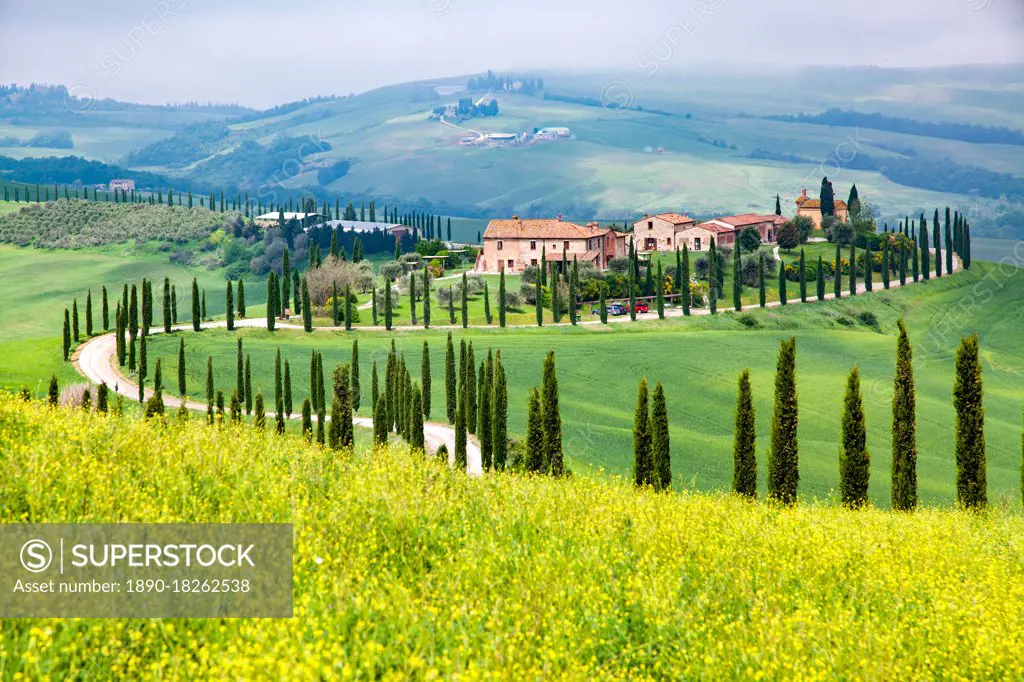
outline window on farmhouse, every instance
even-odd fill
[[[530,249],[532,250],[536,250],[536,242],[535,240],[531,240],[530,245]]]
[[[570,249],[569,248],[569,241],[567,240],[563,242],[563,248],[566,250]]]
[[[502,241],[498,241],[497,244],[497,249],[499,250],[503,250],[503,243]]]
[[[648,221],[648,229],[651,230],[653,229],[653,221]]]

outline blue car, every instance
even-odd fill
[[[608,313],[613,316],[622,316],[628,314],[628,308],[622,304],[618,303],[612,303],[607,306]],[[593,307],[591,310],[591,314],[596,315],[600,314],[600,307]]]

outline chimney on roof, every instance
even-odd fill
[[[512,220],[517,220],[519,219],[518,214],[513,214]]]
[[[802,191],[801,198],[806,199],[807,197],[807,191],[805,187]]]

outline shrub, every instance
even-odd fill
[[[65,387],[61,390],[58,402],[61,407],[82,407],[85,393],[88,389],[92,395],[95,391],[94,387],[88,383],[77,383]],[[94,404],[94,400],[90,401]]]
[[[366,292],[372,288],[373,278],[371,265],[365,261],[357,264],[328,256],[319,267],[309,270],[306,275],[306,279],[312,304],[322,307],[331,295],[336,282],[339,292],[348,287],[353,291]],[[382,303],[383,298],[377,300]]]
[[[761,245],[761,232],[755,227],[747,227],[740,233],[739,242],[744,252],[750,253],[759,249]]]
[[[505,300],[506,307],[510,309],[517,310],[523,305],[523,298],[520,292],[510,291],[506,291]]]

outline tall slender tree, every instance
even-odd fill
[[[527,471],[535,473],[546,473],[544,466],[545,462],[544,443],[544,428],[543,409],[541,403],[540,393],[535,386],[530,392],[528,403],[527,424],[526,453],[524,466]]]
[[[819,252],[816,277],[816,293],[818,301],[824,301],[825,297],[825,276],[822,256]]]
[[[740,245],[737,240],[733,252],[733,284],[732,288],[733,300],[733,305],[736,312],[742,311],[742,281]]]
[[[545,461],[550,474],[557,477],[564,475],[564,466],[562,446],[562,433],[557,379],[555,367],[555,356],[553,351],[549,351],[545,359],[542,383],[542,404]]]
[[[235,327],[234,320],[234,312],[233,289],[231,280],[229,279],[226,283],[226,326],[229,331],[233,331]]]
[[[799,263],[799,289],[801,302],[806,303],[807,301],[807,289],[806,266],[806,262],[805,249],[801,248]]]
[[[857,296],[857,287],[858,271],[856,257],[856,248],[855,241],[851,240],[850,246],[849,269],[849,292],[850,296]]]
[[[462,277],[460,297],[461,301],[461,322],[464,329],[468,327],[468,288],[466,272],[462,272]]]
[[[193,330],[196,332],[200,331],[201,327],[201,320],[200,297],[198,284],[196,279],[194,277],[192,284],[192,318]]]
[[[506,309],[507,305],[506,300],[506,285],[504,269],[500,271],[499,282],[498,304],[499,308],[499,325],[502,329],[506,327]]]
[[[956,354],[956,372],[953,392],[955,413],[955,447],[957,478],[957,498],[960,505],[971,510],[987,506],[987,474],[982,376],[982,371],[979,354],[978,336],[975,334],[962,340]]]
[[[429,420],[431,412],[431,390],[432,384],[430,355],[428,343],[424,340],[423,344],[421,360],[422,408],[424,419]]]
[[[672,484],[671,459],[668,416],[664,388],[659,381],[654,388],[651,409],[651,441],[653,472],[653,483],[656,490],[662,491],[671,490]]]
[[[507,381],[501,360],[501,355],[499,350],[495,360],[492,378],[491,407],[493,460],[495,469],[499,471],[506,469],[508,448],[507,430],[508,410]]]
[[[457,406],[456,401],[456,375],[455,366],[454,349],[451,332],[449,332],[447,337],[446,354],[446,369],[445,378],[446,400],[446,412],[449,424],[455,424]]]
[[[849,374],[841,422],[842,426],[842,435],[839,459],[841,500],[844,505],[851,508],[858,508],[867,504],[870,469],[870,455],[866,442],[867,434],[860,385],[860,375],[858,367],[854,366]]]
[[[430,278],[428,268],[424,265],[423,276],[423,320],[425,329],[430,329],[430,324],[431,303]],[[424,388],[424,394],[425,402],[429,402],[427,395],[430,389]]]
[[[733,492],[755,499],[757,492],[756,445],[756,419],[752,396],[749,369],[744,369],[739,379],[734,432],[733,455]]]
[[[916,406],[915,383],[912,364],[912,349],[904,323],[901,319],[898,323],[899,335],[897,345],[896,369],[892,402],[892,465],[891,476],[892,506],[895,511],[913,511],[917,505],[917,485]]]
[[[103,329],[104,333],[109,330],[109,313],[108,296],[106,286],[102,286],[102,292],[101,313]]]
[[[775,382],[775,397],[768,462],[768,491],[772,499],[783,504],[795,504],[799,479],[798,454],[798,411],[796,385],[796,339],[793,337],[780,343]]]
[[[648,383],[646,377],[642,377],[638,387],[637,401],[634,412],[633,437],[634,458],[633,465],[634,485],[638,487],[648,486],[654,484],[654,466],[652,448],[651,423],[649,412]]]

